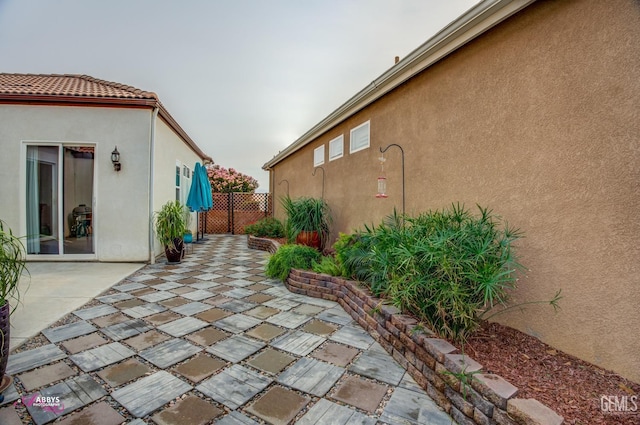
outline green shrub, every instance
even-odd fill
[[[343,276],[343,269],[334,257],[330,256],[322,256],[320,262],[313,262],[312,267],[313,271],[317,273],[327,274],[333,276]]]
[[[252,224],[244,227],[245,233],[258,237],[283,238],[285,234],[284,227],[282,223],[277,219],[273,217],[266,217]]]
[[[508,290],[516,287],[516,271],[521,267],[516,260],[512,243],[521,237],[519,231],[511,228],[489,210],[479,207],[480,215],[475,217],[461,205],[453,205],[450,209],[428,212],[415,217],[401,217],[396,214],[389,217],[379,226],[365,229],[345,239],[343,244],[336,247],[336,257],[342,261],[348,274],[368,285],[374,295],[387,297],[396,306],[414,315],[442,336],[461,341],[478,326],[484,314],[497,305],[507,303]]]
[[[292,244],[284,244],[269,258],[266,268],[265,274],[271,278],[277,278],[284,282],[293,268],[298,269],[304,269],[311,270],[313,262],[320,260],[321,255],[316,249],[302,245]]]

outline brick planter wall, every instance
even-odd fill
[[[458,352],[457,348],[445,340],[437,338],[429,331],[416,329],[417,320],[410,316],[401,314],[395,307],[382,304],[382,299],[373,297],[369,291],[353,281],[303,270],[292,270],[285,284],[290,292],[336,301],[398,362],[431,397],[441,407],[461,425],[473,424],[526,425],[540,424],[559,425],[563,423],[563,418],[535,399],[516,399],[518,388],[497,375],[482,373],[482,366],[469,357]],[[280,245],[274,241],[248,236],[248,247],[274,253]],[[450,373],[475,372],[469,386]]]

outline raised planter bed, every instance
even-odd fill
[[[427,330],[417,327],[417,320],[410,316],[401,314],[395,307],[383,304],[381,299],[373,297],[367,289],[360,286],[357,282],[304,270],[292,270],[285,284],[291,292],[338,302],[397,362],[405,368],[419,385],[449,414],[461,425],[472,424],[526,425],[539,424],[559,425],[563,423],[563,418],[537,400],[516,398],[519,389],[496,374],[482,373],[483,367],[468,356],[461,353],[447,341],[436,337]],[[248,247],[274,253],[280,245],[276,241],[248,236]],[[473,375],[465,384],[455,376],[463,372]]]

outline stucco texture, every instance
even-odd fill
[[[271,186],[277,200],[289,190],[290,196],[322,196],[322,172],[313,173],[313,149],[328,142],[343,133],[345,140],[345,157],[332,161],[325,160],[325,196],[335,215],[332,236],[378,221],[395,209],[402,210],[400,151],[392,147],[385,155],[389,199],[375,199],[379,149],[395,142],[405,148],[407,213],[416,213],[460,202],[474,208],[476,203],[492,209],[526,234],[518,244],[518,253],[529,270],[521,279],[513,301],[549,299],[562,288],[561,310],[555,315],[550,306],[530,306],[524,311],[503,315],[499,320],[564,351],[640,382],[640,276],[638,239],[640,221],[640,2],[631,0],[598,1],[594,0],[538,1],[349,118],[276,165],[271,172]],[[368,120],[371,124],[371,148],[349,155],[349,130]],[[282,207],[276,205],[276,216],[283,217]]]

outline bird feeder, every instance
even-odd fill
[[[381,166],[381,170],[379,175],[377,179],[377,191],[376,198],[387,198],[388,196],[386,193],[387,186],[386,185],[386,179],[384,171],[384,163],[386,159],[385,159],[383,155],[379,158]]]

